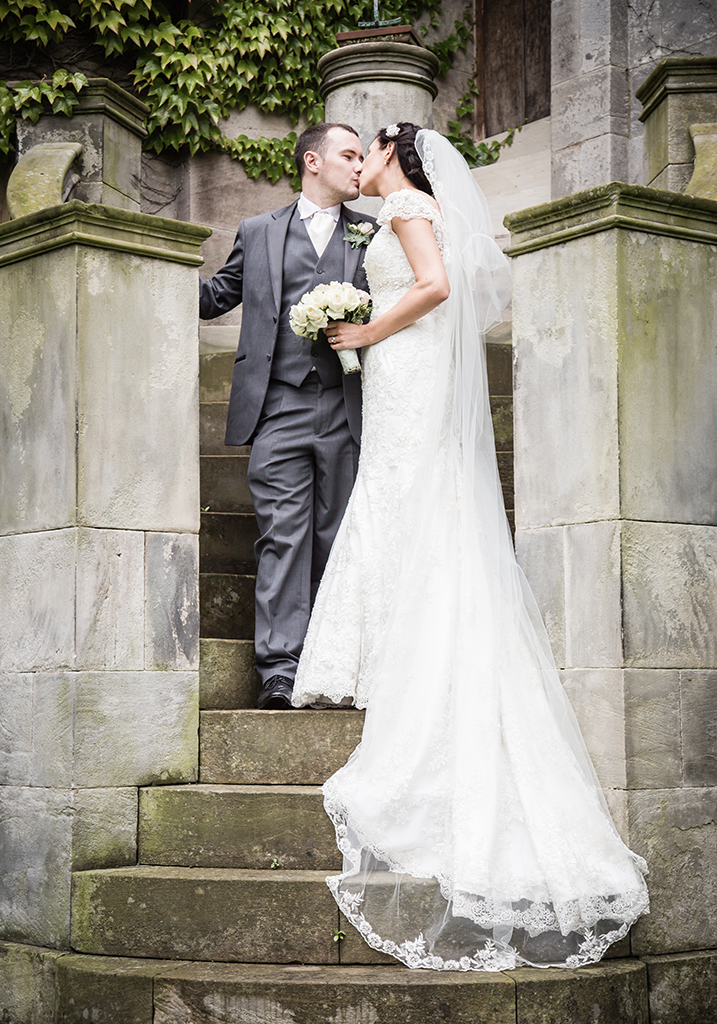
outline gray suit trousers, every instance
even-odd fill
[[[294,679],[314,599],[334,539],[350,496],[357,471],[359,448],[350,435],[342,386],[324,389],[313,371],[300,387],[271,379],[250,454],[248,477],[260,534],[255,546],[257,562],[255,643],[257,668],[262,682],[277,674]]]

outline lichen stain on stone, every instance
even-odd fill
[[[19,422],[31,404],[34,382],[38,375],[38,367],[44,355],[45,345],[45,326],[42,320],[24,308],[15,317],[7,313],[0,322],[0,331],[5,339],[3,359],[3,372],[5,391],[10,412],[15,421]]]

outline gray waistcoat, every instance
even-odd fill
[[[341,217],[322,256],[317,261],[317,253],[296,208],[289,223],[284,248],[282,296],[278,330],[272,363],[271,377],[299,387],[313,367],[318,373],[324,387],[338,386],[342,381],[342,373],[338,356],[330,348],[325,339],[315,342],[297,337],[289,328],[289,308],[300,300],[303,295],[319,284],[343,280],[344,254],[343,230]]]

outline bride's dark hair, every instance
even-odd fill
[[[401,170],[416,188],[432,196],[434,195],[430,184],[423,170],[422,163],[415,146],[416,134],[421,130],[420,126],[407,122],[400,122],[393,127],[399,127],[399,134],[390,136],[386,134],[386,128],[380,129],[377,135],[381,150],[385,149],[390,142],[394,144]]]

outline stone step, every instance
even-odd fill
[[[200,441],[200,454],[207,456],[225,456],[234,457],[247,454],[247,446],[226,446],[224,442],[227,421],[228,401],[218,402],[201,402],[199,407]]]
[[[253,504],[247,481],[247,474],[249,457],[247,448],[236,448],[236,456],[200,455],[200,505],[203,512],[245,513],[253,511]]]
[[[333,940],[340,925],[340,913],[325,883],[326,871],[253,870],[229,868],[197,868],[141,865],[135,867],[85,871],[73,873],[71,945],[76,952],[117,956],[251,963],[282,963],[335,964],[339,962],[339,943]]]
[[[243,640],[200,638],[199,709],[224,709],[255,708],[259,690],[259,681],[256,672],[253,640]]]
[[[498,974],[413,971],[400,965],[378,967],[193,963],[68,954],[57,961],[57,1021],[63,1024],[84,1024],[88,1021],[128,1024],[395,1024],[633,1024],[648,1024],[648,969],[640,960],[616,960],[576,970],[540,970],[525,968]],[[710,1024],[710,1009],[703,1018],[668,1013],[670,1022],[685,1018],[688,1024]]]
[[[139,860],[141,864],[195,867],[222,867],[256,869],[312,869],[336,871],[341,869],[342,858],[337,849],[333,826],[324,811],[321,789],[316,786],[247,786],[187,785],[140,788],[139,809]]]
[[[245,575],[201,572],[199,576],[200,622],[200,636],[223,639],[252,639],[254,635],[254,622],[255,618],[254,601],[255,575]]]
[[[199,539],[200,561],[200,572],[213,573],[252,574],[256,572],[256,561],[254,553],[254,544],[259,535],[256,518],[253,512],[247,513],[202,513]]]
[[[308,710],[272,711],[247,710],[207,711],[200,712],[200,782],[208,784],[271,785],[320,785],[343,764],[360,740],[364,716],[362,711],[347,709],[322,711]]]
[[[228,402],[235,356],[235,352],[221,351],[209,353],[201,353],[199,359],[199,403],[211,403]]]

